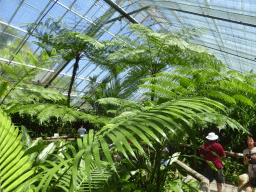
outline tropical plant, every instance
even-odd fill
[[[37,86],[34,90],[24,91],[20,93],[15,91],[13,93],[20,97],[15,98],[10,97],[14,94],[10,94],[6,102],[2,107],[5,111],[13,117],[14,122],[20,124],[21,122],[26,123],[30,131],[35,131],[37,136],[43,136],[40,134],[46,134],[51,135],[57,132],[57,130],[68,122],[74,122],[79,120],[88,121],[94,125],[103,125],[109,121],[107,118],[87,114],[74,108],[68,108],[66,105],[66,98],[61,94],[56,91],[50,89],[40,88],[38,90]]]
[[[168,169],[161,170],[161,160],[163,159],[162,154],[165,144],[171,140],[177,140],[176,134],[185,135],[190,134],[191,142],[195,142],[195,130],[192,129],[192,125],[200,118],[202,113],[212,117],[216,116],[220,119],[220,115],[216,114],[215,109],[225,111],[224,106],[221,104],[212,100],[204,98],[186,98],[182,99],[174,100],[153,107],[147,111],[138,113],[137,115],[127,119],[127,118],[114,124],[109,124],[97,133],[95,135],[92,129],[89,134],[84,136],[83,140],[77,140],[79,152],[73,152],[73,157],[69,158],[63,159],[49,170],[46,170],[45,175],[38,186],[46,191],[48,186],[47,182],[53,179],[54,175],[57,174],[60,179],[68,172],[71,175],[70,180],[66,180],[67,184],[69,187],[69,191],[74,191],[79,184],[78,180],[80,168],[80,161],[84,162],[86,177],[90,178],[92,173],[90,168],[91,164],[95,165],[101,171],[101,159],[100,154],[103,154],[112,169],[119,173],[111,156],[110,148],[115,147],[120,155],[121,155],[129,162],[133,164],[130,158],[134,158],[135,162],[139,160],[137,155],[136,157],[135,148],[139,154],[153,165],[155,161],[156,166],[150,167],[153,169],[148,171],[151,176],[152,191],[161,191],[163,188],[167,177],[162,176],[167,174]],[[222,116],[226,122],[233,126],[233,127],[246,132],[246,130],[237,123],[231,120],[226,117]],[[148,147],[153,153],[153,157],[148,157],[145,147]],[[65,166],[60,173],[58,172],[59,168]],[[55,180],[54,186],[58,184],[58,180]],[[88,181],[89,185],[93,181]],[[129,144],[128,140],[134,145]]]
[[[26,72],[22,77],[17,77],[16,71],[12,70],[14,74],[13,75],[15,79],[14,83],[9,83],[10,79],[6,80],[2,76],[2,89],[3,93],[1,100],[1,108],[6,112],[19,120],[24,119],[29,119],[29,122],[34,121],[33,127],[27,127],[31,130],[36,131],[37,129],[36,135],[39,136],[44,133],[49,133],[48,130],[40,130],[35,127],[42,127],[38,124],[42,124],[44,122],[61,122],[57,127],[51,130],[56,132],[57,129],[62,123],[76,121],[82,119],[85,121],[91,120],[91,123],[99,124],[99,122],[104,124],[107,119],[90,115],[73,108],[68,108],[66,98],[61,94],[57,91],[47,88],[40,87],[35,85],[27,84],[29,80],[33,79],[35,74],[37,74],[41,67],[49,64],[54,61],[55,57],[55,50],[53,49],[50,57],[46,51],[42,51],[42,55],[38,58],[34,57],[33,55],[29,54],[33,61],[35,68],[30,69],[26,67]],[[24,61],[19,56],[14,56],[20,63],[25,65]],[[7,67],[5,68],[10,68],[6,63],[1,63]],[[16,124],[20,122],[15,121]],[[46,129],[49,126],[45,126]],[[11,73],[9,73],[10,78]],[[3,91],[8,90],[5,92]]]
[[[178,35],[174,34],[158,33],[144,26],[136,24],[133,24],[128,27],[131,37],[118,37],[113,41],[109,41],[103,42],[105,45],[102,50],[102,54],[96,57],[89,55],[91,60],[93,60],[97,65],[102,66],[112,72],[119,73],[123,72],[128,76],[123,83],[129,83],[136,88],[141,83],[140,78],[153,77],[158,73],[169,69],[173,69],[178,66],[187,67],[203,67],[210,66],[218,70],[225,68],[225,65],[215,58],[212,52],[203,47],[195,45],[189,44]],[[154,93],[152,93],[151,101],[154,97]]]
[[[106,67],[117,74],[125,70],[129,70],[129,74],[138,75],[133,79],[140,80],[139,74],[149,78],[144,80],[151,84],[145,84],[141,87],[150,89],[151,100],[157,98],[156,102],[147,102],[143,105],[122,99],[108,98],[94,102],[94,105],[109,105],[114,106],[115,111],[118,116],[96,133],[92,129],[83,139],[77,139],[77,147],[67,143],[55,154],[50,156],[36,167],[37,173],[31,172],[30,176],[23,179],[14,189],[19,186],[20,191],[24,189],[38,191],[71,191],[90,190],[102,188],[108,178],[110,181],[118,174],[124,175],[124,179],[117,183],[119,188],[108,188],[112,185],[104,185],[110,190],[135,190],[160,191],[173,189],[182,190],[186,186],[178,187],[179,181],[172,176],[169,168],[176,169],[171,161],[176,159],[174,152],[170,151],[170,158],[167,152],[163,157],[163,150],[168,142],[172,142],[176,144],[180,143],[178,135],[190,143],[195,144],[197,131],[194,125],[209,123],[214,123],[224,128],[228,126],[243,132],[248,133],[239,123],[224,115],[228,110],[219,102],[203,97],[192,97],[193,95],[199,96],[192,91],[202,92],[202,84],[206,86],[208,82],[196,77],[197,86],[191,86],[187,84],[194,77],[179,74],[176,79],[167,80],[157,76],[157,72],[162,71],[171,66],[211,66],[217,73],[223,68],[222,64],[204,48],[188,44],[177,36],[170,34],[160,34],[139,25],[131,25],[132,32],[139,37],[133,41],[127,37],[128,44],[120,42],[108,42],[100,43],[90,37],[69,31],[63,28],[58,28],[58,34],[52,35],[45,33],[41,34],[41,46],[49,46],[43,55],[51,57],[56,47],[56,54],[62,54],[67,61],[76,59],[69,89],[68,108],[61,97],[53,101],[51,96],[52,92],[47,92],[47,97],[43,96],[45,90],[40,91],[28,90],[31,96],[23,102],[21,96],[15,105],[11,104],[4,109],[10,113],[26,113],[38,116],[40,121],[45,121],[51,117],[68,121],[77,120],[78,118],[92,120],[96,119],[91,115],[85,114],[75,109],[70,108],[70,94],[80,59],[85,55],[93,59],[93,54],[99,55],[99,51],[105,48],[106,52],[101,53],[102,58],[111,53],[103,63],[95,59],[98,64]],[[15,90],[19,82],[15,83],[10,92],[4,93],[10,82],[1,82],[0,87],[0,95],[5,94],[1,104],[8,104],[8,99]],[[121,157],[123,168],[113,161],[113,157],[115,152]],[[28,155],[33,154],[38,149],[31,147],[28,140]],[[163,82],[169,82],[170,91],[163,87]],[[122,68],[113,67],[115,63],[124,64]],[[167,167],[163,167],[162,162],[170,159]],[[242,88],[246,83],[238,83]],[[229,85],[229,82],[224,81],[223,85]],[[249,89],[250,95],[255,89]],[[234,101],[239,101],[239,97],[235,97]],[[238,88],[232,87],[231,92]],[[254,83],[249,78],[247,82]],[[107,89],[106,85],[101,94]],[[227,94],[226,98],[233,98]],[[23,81],[25,76],[18,80]],[[49,148],[55,147],[53,143]],[[125,112],[124,108],[130,110]],[[133,82],[133,87],[137,84]]]
[[[5,31],[0,34],[0,40],[1,44],[0,45],[0,49],[2,49],[7,46],[8,46],[8,43],[15,41],[16,38],[14,37],[18,35],[18,30],[14,29],[10,27],[6,27],[5,25],[1,24],[0,23],[0,27],[1,31]],[[3,21],[4,23],[4,19],[0,18],[0,21]]]
[[[0,34],[0,57],[10,61],[6,66],[4,62],[0,62],[1,76],[8,80],[12,82],[18,80],[32,68],[36,66],[34,60],[32,45],[28,40],[25,44],[21,44],[21,39],[25,36],[21,32],[16,29],[0,24],[0,28],[4,31]],[[34,80],[34,76],[30,74],[30,81]],[[18,62],[22,59],[22,64]],[[44,67],[47,66],[46,63],[45,65],[40,67]],[[40,70],[34,70],[34,72],[38,71]],[[19,58],[15,58],[16,55]],[[29,82],[28,78],[26,82]]]
[[[49,169],[55,169],[56,166],[60,167],[61,164],[64,167],[61,171],[58,171],[51,181],[52,185],[47,187],[43,186],[43,191],[84,191],[98,191],[102,189],[105,184],[108,178],[114,174],[109,165],[106,161],[100,161],[101,167],[100,171],[96,164],[92,162],[87,166],[83,159],[78,163],[78,167],[77,171],[75,175],[75,184],[74,186],[69,182],[73,180],[72,168],[70,169],[76,162],[72,161],[77,154],[75,151],[75,147],[71,149],[71,145],[66,147],[72,150],[71,154],[67,153],[71,151],[66,150],[61,152],[61,156],[59,155],[55,155],[56,159],[60,160],[60,162],[65,162],[65,164],[60,163],[60,164],[56,164],[50,163],[50,166],[46,164],[47,168],[43,173],[47,173]],[[43,180],[39,183],[39,189],[41,184],[52,178],[49,174],[46,178],[44,174],[43,174],[41,174]],[[88,171],[88,168],[90,169],[90,175],[87,175]]]
[[[114,113],[116,117],[112,119],[111,120],[109,123],[117,123],[128,118],[135,116],[141,112],[145,112],[149,110],[153,107],[157,105],[156,103],[151,101],[147,101],[143,103],[136,102],[120,98],[117,98],[110,97],[106,98],[102,98],[97,100],[96,103],[98,103],[100,105],[108,105],[115,106],[115,110],[111,109],[106,112],[109,113]]]
[[[29,180],[24,183],[20,186],[24,188],[31,182],[35,183],[34,188],[37,191],[41,190],[45,191],[49,191],[62,188],[65,191],[75,191],[80,189],[82,183],[87,183],[90,190],[94,185],[90,179],[94,170],[101,173],[103,168],[100,154],[104,154],[104,158],[108,162],[111,169],[118,173],[115,164],[112,159],[112,153],[109,146],[112,143],[112,148],[116,148],[119,154],[132,163],[129,159],[131,157],[138,161],[141,156],[151,164],[149,173],[151,180],[148,180],[152,186],[152,190],[156,191],[164,188],[167,177],[161,178],[167,174],[168,169],[161,169],[162,151],[165,145],[168,140],[177,140],[176,135],[186,136],[187,134],[191,135],[191,142],[195,142],[194,136],[193,124],[201,120],[210,122],[217,120],[222,123],[226,122],[238,129],[245,131],[238,123],[216,113],[216,110],[225,111],[224,106],[221,104],[212,100],[204,98],[184,98],[163,103],[160,105],[152,105],[149,107],[141,107],[134,103],[135,108],[139,109],[136,116],[132,116],[120,119],[120,121],[114,121],[103,128],[102,130],[95,134],[93,130],[81,140],[77,140],[78,151],[71,145],[66,146],[70,153],[64,151],[60,152],[65,156],[54,155],[54,159],[45,162],[36,174]],[[145,151],[145,146],[154,152],[150,158]],[[3,82],[3,88],[2,95],[8,86],[8,82]],[[112,174],[106,170],[105,180]],[[96,180],[103,180],[98,175]],[[132,148],[128,141],[128,139],[133,144]],[[205,115],[212,118],[205,119]]]
[[[85,96],[81,99],[84,100],[83,105],[84,103],[88,104],[91,108],[91,113],[94,114],[102,115],[106,116],[110,116],[112,117],[116,115],[115,112],[117,108],[116,103],[112,104],[108,103],[108,104],[101,103],[96,101],[102,98],[111,98],[109,97],[123,99],[127,98],[132,94],[132,90],[129,89],[130,86],[122,83],[124,80],[118,77],[113,77],[109,76],[106,78],[101,82],[97,82],[97,76],[93,76],[95,77],[89,77],[90,80],[88,86],[88,91],[84,92]]]
[[[30,67],[28,67],[23,59],[18,56],[14,55],[12,56],[14,57],[19,61],[21,66],[24,70],[19,71],[19,73],[7,64],[2,62],[1,65],[2,65],[4,69],[8,71],[8,77],[4,78],[5,77],[1,77],[1,79],[7,81],[5,80],[12,82],[12,86],[11,88],[6,94],[2,100],[1,103],[2,105],[5,101],[5,100],[14,89],[19,88],[17,89],[22,89],[22,87],[17,87],[17,85],[22,86],[24,82],[25,83],[27,84],[29,80],[30,81],[35,78],[35,75],[39,72],[41,67],[44,67],[48,65],[53,62],[55,61],[53,60],[57,58],[53,55],[55,55],[55,51],[53,49],[52,53],[53,57],[52,55],[51,59],[43,49],[42,54],[39,58],[35,57],[32,53],[27,53],[28,55],[31,59]],[[31,67],[32,69],[29,68]]]
[[[235,71],[222,71],[220,72],[212,68],[196,68],[192,69],[186,68],[178,68],[171,72],[160,73],[152,78],[147,78],[143,80],[144,84],[139,87],[147,90],[154,90],[158,103],[165,102],[171,99],[175,99],[186,96],[190,97],[197,96],[202,96],[210,98],[220,102],[228,107],[227,114],[228,117],[234,119],[247,129],[253,136],[255,133],[255,106],[254,104],[256,100],[255,95],[256,90],[255,87],[255,74],[249,73],[242,74]],[[233,130],[229,125],[224,124],[217,126],[215,124],[203,122],[196,124],[198,137],[205,135],[211,130],[221,135],[219,142],[223,145],[225,150],[230,151],[230,150],[241,153],[245,147],[244,141],[247,135],[237,130]],[[230,177],[226,177],[230,182],[234,182],[234,177],[227,172]],[[205,140],[198,140],[198,145],[202,144]],[[228,170],[234,169],[232,165],[228,165]],[[155,82],[155,84],[150,84],[151,80]],[[210,118],[206,114],[205,118]],[[149,91],[149,95],[152,93]]]
[[[243,160],[242,158],[232,157],[227,157],[225,162],[225,166],[224,171],[225,178],[227,178],[227,183],[233,183],[231,184],[236,185],[237,179],[238,181],[238,176],[244,173],[246,173],[248,168],[243,164]]]
[[[182,177],[179,173],[180,178],[175,170],[177,166],[173,164],[179,157],[179,153],[176,153],[171,156],[167,153],[166,156],[171,159],[167,160],[165,166],[161,161],[159,165],[154,160],[152,165],[150,161],[145,160],[142,155],[140,158],[139,153],[135,155],[138,157],[138,161],[133,161],[133,165],[126,159],[122,160],[119,167],[117,167],[118,171],[118,175],[114,174],[110,177],[104,187],[101,191],[109,191],[113,192],[118,191],[157,191],[158,183],[164,184],[161,191],[173,191],[177,190],[184,191],[198,191],[199,189],[194,187],[199,185],[197,182],[192,184],[197,184],[193,187],[191,186],[192,182],[185,183],[182,179]],[[151,170],[155,170],[155,167],[160,167],[160,171],[156,173],[156,175],[151,174]],[[158,181],[151,177],[154,176],[164,179],[164,182]],[[147,151],[148,155],[155,154],[149,151]],[[164,161],[163,157],[162,155],[162,161]]]
[[[47,146],[41,143],[42,137],[32,141],[25,127],[21,126],[21,134],[19,134],[19,129],[13,125],[9,117],[0,109],[1,123],[0,130],[0,155],[1,153],[0,162],[0,168],[1,186],[0,184],[1,191],[32,191],[35,187],[40,178],[40,166],[45,163],[49,160],[54,162],[54,159],[48,157],[54,152],[57,146],[52,142]],[[63,149],[63,147],[59,149]]]
[[[29,28],[37,25],[37,35],[31,34],[35,36],[41,42],[36,42],[38,45],[49,52],[56,48],[58,54],[59,54],[68,62],[75,59],[71,80],[68,92],[67,106],[70,107],[70,97],[77,70],[78,70],[79,66],[79,62],[84,56],[88,56],[88,54],[92,54],[95,48],[98,49],[103,47],[103,44],[88,35],[84,35],[80,33],[72,31],[59,24],[55,22],[50,19],[48,19],[45,23],[41,22],[38,24],[30,24],[26,26]],[[56,31],[50,34],[42,31],[47,30]],[[47,27],[50,26],[50,28]]]
[[[139,87],[150,90],[154,90],[159,99],[164,101],[169,98],[177,98],[187,96],[204,96],[221,102],[230,108],[228,110],[230,117],[239,121],[242,125],[246,127],[250,127],[250,123],[254,123],[253,118],[255,118],[254,113],[254,102],[256,101],[255,94],[256,91],[255,86],[255,75],[251,73],[245,74],[241,74],[235,71],[224,71],[220,72],[212,68],[196,68],[192,69],[184,68],[178,68],[172,72],[162,73],[156,75],[156,77],[143,79],[143,82],[150,82],[154,80],[155,84],[145,83]]]
[[[22,143],[20,143],[22,137],[19,133],[19,129],[16,128],[12,123],[9,117],[0,109],[1,122],[0,129],[0,173],[1,183],[0,185],[1,191],[23,191],[26,187],[21,185],[35,173],[35,169],[31,169],[33,164],[33,160],[29,161],[31,156],[25,154],[23,149]],[[30,184],[35,181],[31,180]]]

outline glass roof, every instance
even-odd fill
[[[29,49],[36,55],[42,51],[34,42],[38,39],[28,35],[23,23],[37,23],[41,21],[45,22],[49,17],[56,21],[62,21],[68,28],[81,33],[92,35],[99,40],[110,40],[117,35],[128,35],[127,26],[132,23],[138,23],[151,28],[156,31],[172,32],[186,27],[193,28],[201,27],[210,29],[206,33],[195,39],[192,43],[204,46],[216,53],[217,58],[227,65],[228,69],[235,70],[242,72],[256,71],[256,57],[255,53],[256,49],[256,1],[250,0],[145,0],[38,0],[2,0],[0,3],[0,37],[6,37],[0,39],[0,49],[4,49],[6,44],[5,39],[11,38],[14,43],[9,45],[9,50],[14,54],[20,51],[19,49],[25,45]],[[74,61],[67,63],[64,59],[47,68],[41,68],[41,73],[37,75],[35,81],[41,82],[43,86],[48,86],[57,89],[66,96],[69,86],[67,83],[71,79]],[[100,83],[108,74],[107,70],[95,66],[88,58],[84,58],[80,63],[73,89],[72,97],[76,102],[89,88],[90,77],[98,75],[96,83]],[[2,52],[0,54],[0,61],[9,62],[11,54]],[[143,91],[139,90],[129,99],[136,100],[141,100]],[[10,62],[14,65],[19,65],[19,62]]]

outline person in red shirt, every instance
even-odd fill
[[[200,157],[204,158],[208,161],[211,161],[218,170],[218,171],[211,169],[208,163],[206,163],[206,176],[209,180],[209,182],[213,182],[213,178],[215,178],[217,183],[217,188],[218,192],[221,192],[222,188],[222,183],[226,182],[225,181],[225,177],[223,173],[223,165],[219,157],[227,158],[223,148],[221,144],[217,143],[216,141],[219,137],[214,132],[210,132],[206,138],[208,141],[208,142],[203,144],[200,153]],[[218,156],[217,156],[211,152],[215,152]]]

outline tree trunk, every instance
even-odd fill
[[[151,101],[154,101],[155,97],[155,90],[152,90],[151,93]],[[151,81],[151,84],[155,85],[156,83],[156,81]],[[153,76],[151,77],[155,77],[155,73],[150,74]]]
[[[77,70],[79,66],[78,63],[79,65],[80,58],[80,54],[77,54],[75,63],[73,69],[73,71],[70,84],[68,92],[68,96],[67,105],[70,109],[70,104],[71,94],[72,88],[75,78]]]

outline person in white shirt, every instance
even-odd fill
[[[80,138],[83,138],[84,134],[86,134],[87,131],[83,126],[82,124],[81,126],[78,130],[79,134],[80,134]]]
[[[250,191],[251,191],[255,192],[254,187],[256,187],[256,144],[253,138],[251,137],[247,137],[247,140],[246,138],[248,148],[246,148],[243,152],[244,156],[243,163],[244,161],[244,165],[248,165],[248,173],[247,173],[249,177],[249,183],[247,183],[245,192]]]

